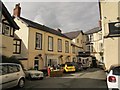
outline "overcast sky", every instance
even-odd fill
[[[67,32],[81,30],[86,31],[93,28],[98,26],[99,14],[99,10],[97,0],[95,1],[97,2],[21,2],[20,1],[21,11],[21,17],[23,17],[27,18],[31,20],[55,29],[60,28],[63,32]],[[16,6],[14,5],[20,2],[5,2],[4,3],[5,5],[11,14],[13,14],[13,8]]]

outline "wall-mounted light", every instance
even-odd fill
[[[120,17],[117,17],[117,20],[120,20]]]
[[[41,54],[37,55],[40,57],[43,55]]]
[[[106,15],[104,18],[105,19],[107,19]]]

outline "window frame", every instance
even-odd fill
[[[79,38],[77,38],[77,43],[79,43]]]
[[[43,37],[41,33],[36,32],[36,36],[35,47],[36,50],[42,50],[42,37]],[[39,42],[39,47],[37,47],[37,35],[40,35],[41,37],[41,38]],[[41,47],[40,48],[40,46],[41,46]]]
[[[6,36],[14,37],[14,29],[7,23],[3,22],[2,25],[2,34]],[[7,35],[5,32],[5,28],[8,27],[9,29],[8,33],[9,32]]]
[[[75,46],[72,46],[72,53],[75,54]]]
[[[53,51],[53,37],[52,36],[48,36],[48,47],[48,51]],[[49,46],[50,44],[50,38],[52,41],[52,46]]]
[[[14,39],[14,41],[16,41],[15,45],[13,42],[13,46],[15,46],[15,51],[13,51],[13,54],[20,54],[21,52],[21,39]],[[17,52],[17,48],[19,45],[19,52]],[[19,40],[19,44],[17,44],[17,40],[18,42]]]
[[[58,37],[58,52],[62,52],[62,39],[59,39]]]
[[[69,53],[69,41],[66,40],[65,43],[65,53]],[[67,49],[68,49],[68,50],[67,51]]]

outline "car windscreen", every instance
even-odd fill
[[[113,74],[116,75],[120,75],[120,65],[119,67],[115,67],[113,70]]]

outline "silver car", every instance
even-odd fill
[[[25,75],[20,64],[10,63],[0,63],[0,87],[2,87],[2,89],[9,88],[16,86],[20,87],[20,88],[24,87],[25,83]]]
[[[26,77],[26,78],[31,79],[43,79],[44,77],[44,75],[42,71],[32,70],[27,70],[25,71]]]

